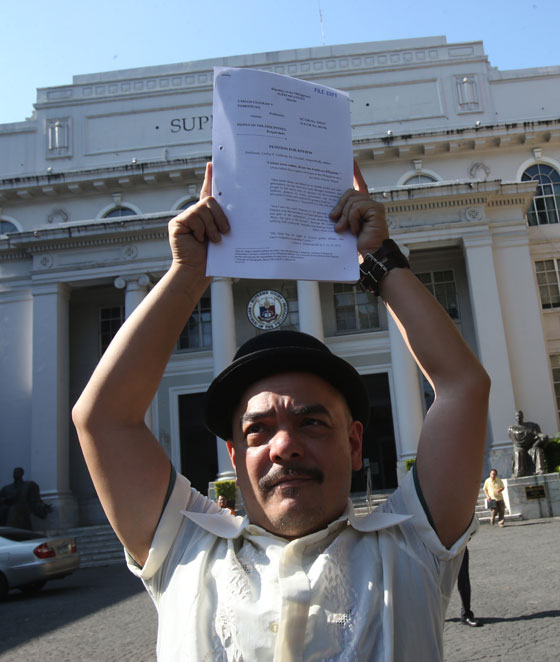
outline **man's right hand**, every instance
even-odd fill
[[[212,197],[212,163],[207,163],[203,185],[201,190],[199,202],[187,208],[169,222],[168,228],[170,244],[174,263],[191,269],[202,275],[205,275],[208,240],[217,244],[221,239],[221,235],[229,232],[230,228],[228,220],[217,200]]]

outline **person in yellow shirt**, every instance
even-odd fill
[[[483,488],[490,505],[491,513],[491,524],[494,524],[496,514],[498,514],[498,523],[502,528],[505,524],[505,505],[503,495],[504,485],[502,481],[497,477],[498,473],[496,469],[491,469],[489,476],[485,481]]]

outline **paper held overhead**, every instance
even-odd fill
[[[349,96],[344,92],[287,76],[252,69],[214,68],[213,138],[213,195],[220,203],[230,222],[231,230],[219,244],[209,244],[207,275],[246,278],[289,279],[354,282],[359,278],[356,238],[349,233],[337,234],[329,215],[342,193],[353,186],[353,165]]]

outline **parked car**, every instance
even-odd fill
[[[30,594],[39,591],[48,580],[61,578],[71,573],[79,567],[80,559],[74,538],[65,536],[53,537],[47,537],[34,531],[10,527],[0,526],[0,599],[4,598],[10,589],[17,589]]]

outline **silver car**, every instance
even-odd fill
[[[71,573],[79,567],[80,559],[74,538],[65,536],[55,537],[47,537],[32,531],[10,527],[0,527],[0,599],[4,598],[9,590],[17,588],[26,593],[34,593],[41,589],[48,580],[61,578]]]

